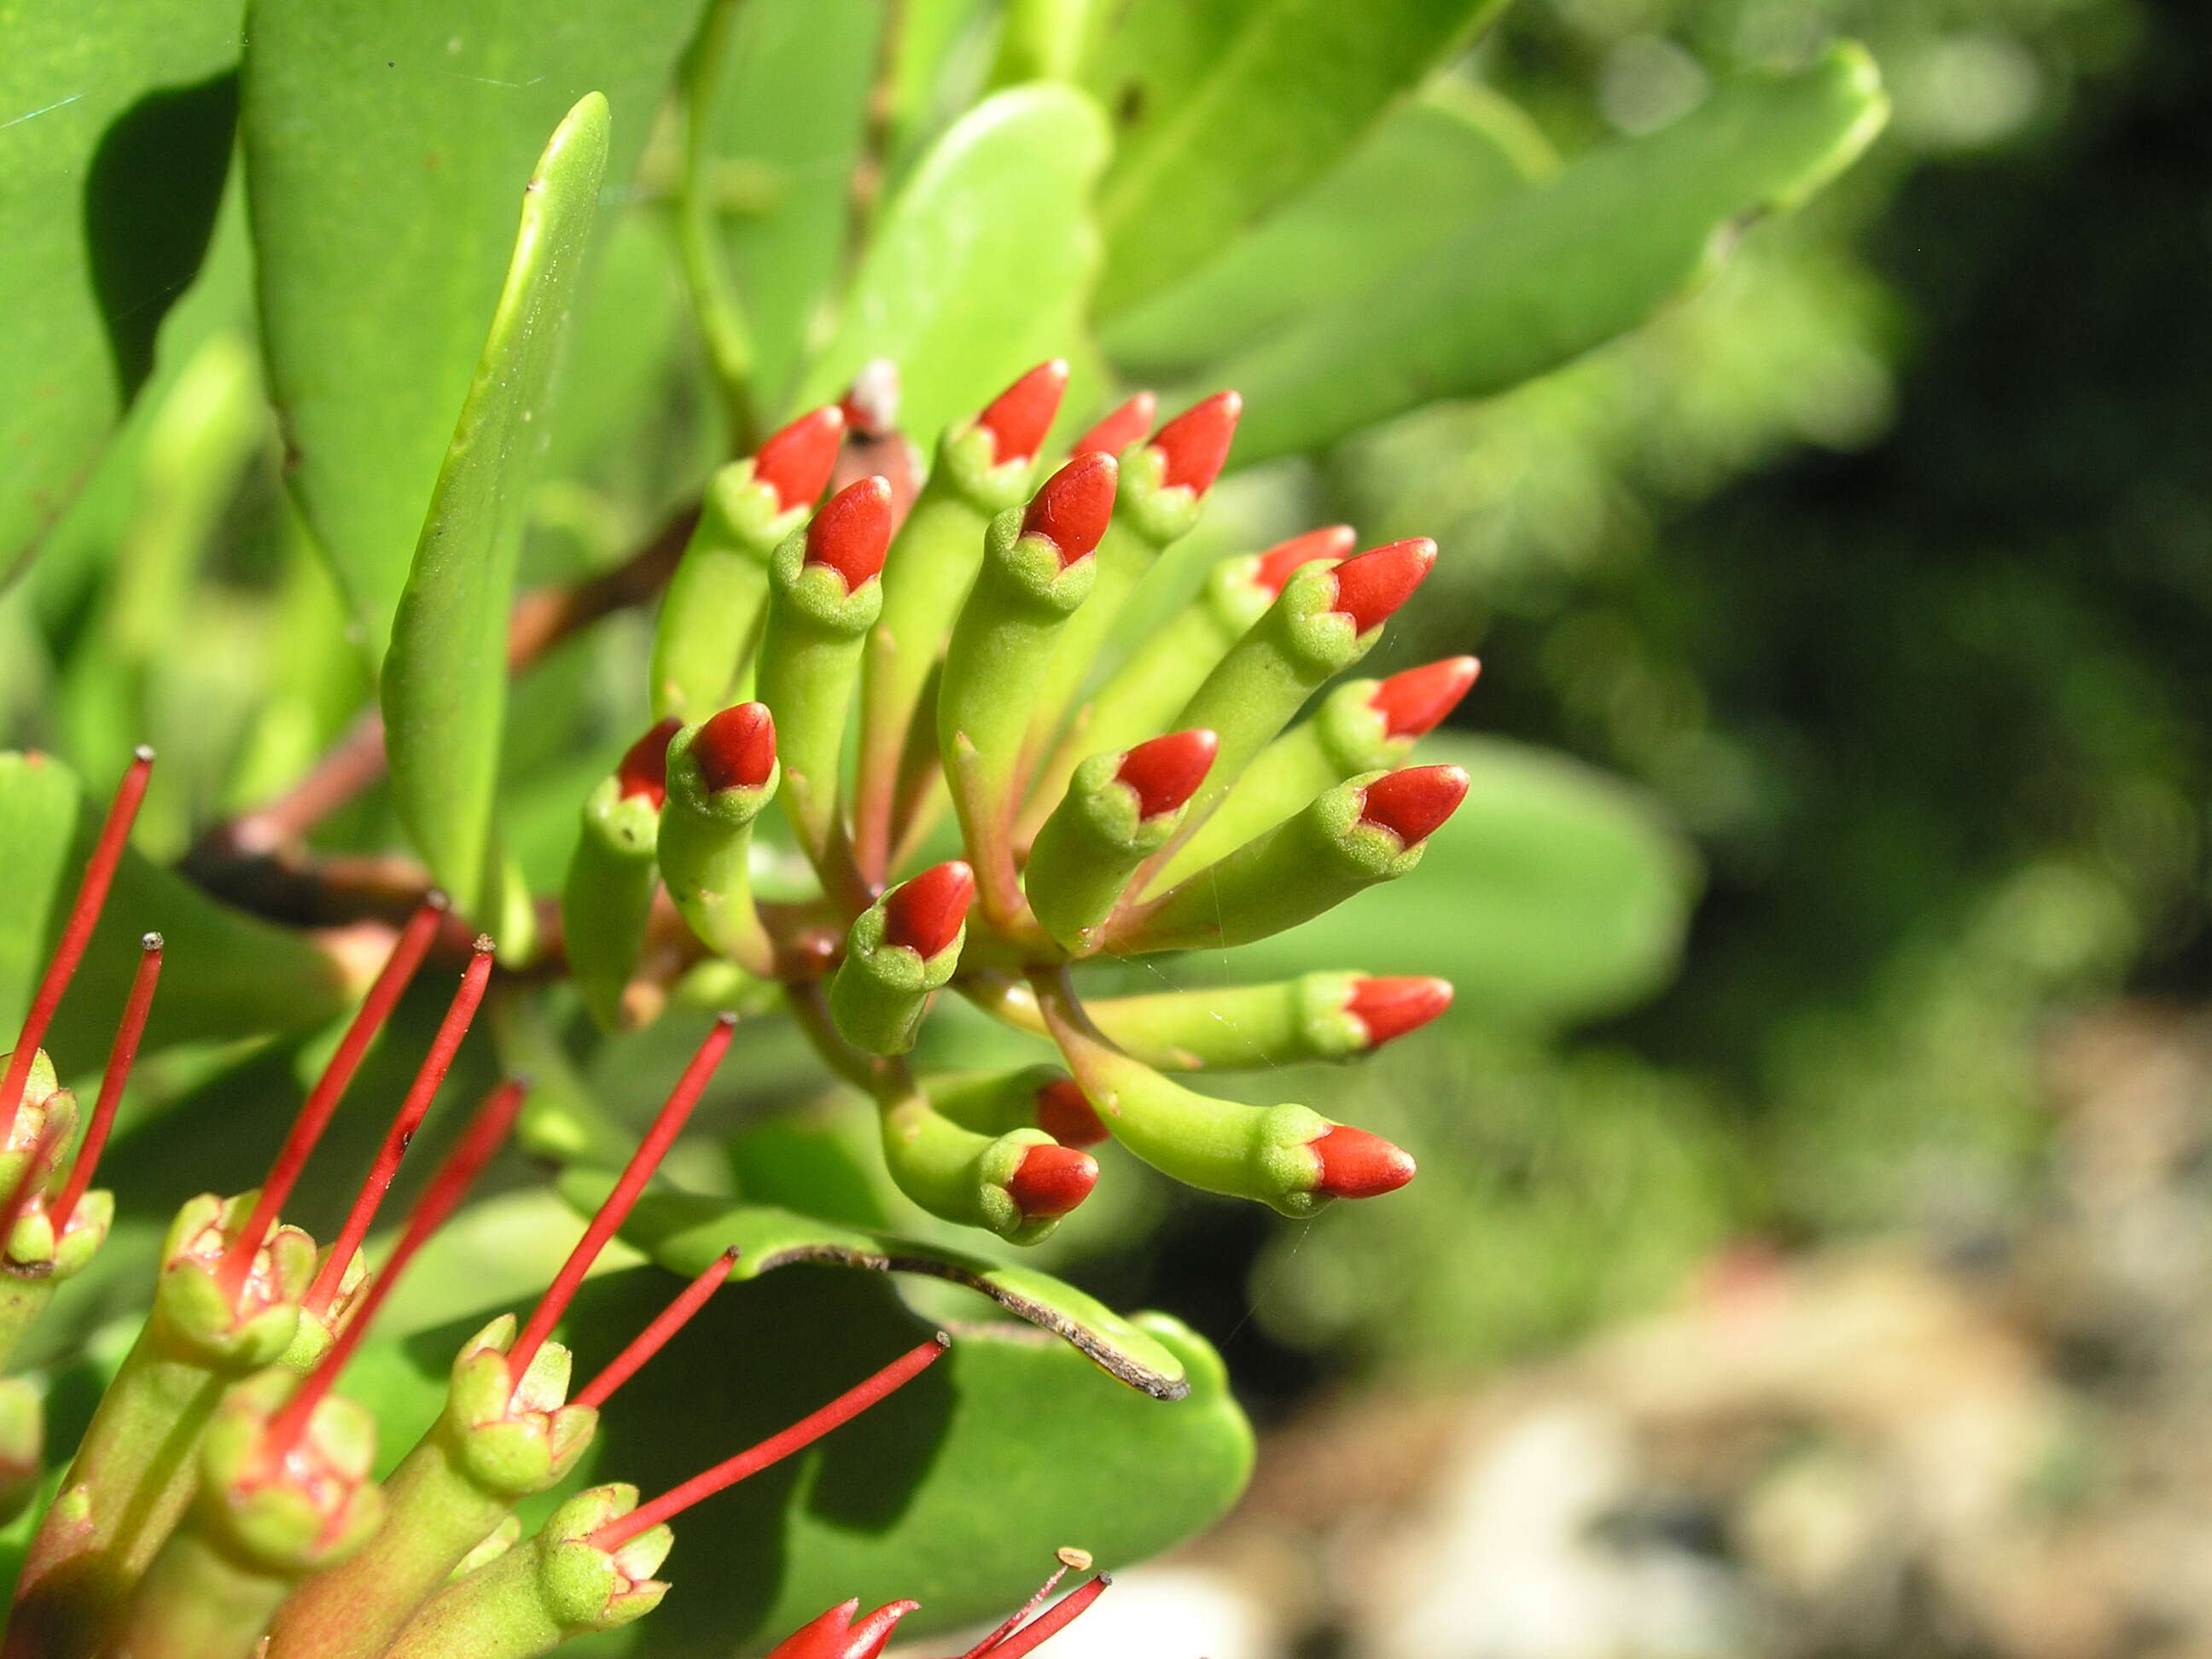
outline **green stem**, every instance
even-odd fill
[[[738,0],[714,0],[685,58],[681,77],[685,122],[685,143],[678,194],[677,233],[679,257],[702,339],[724,403],[732,454],[744,454],[756,447],[763,433],[752,383],[757,355],[753,337],[725,264],[710,183],[713,119],[721,88]]]

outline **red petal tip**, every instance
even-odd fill
[[[1074,1079],[1064,1077],[1039,1087],[1036,1097],[1037,1126],[1067,1147],[1087,1147],[1109,1139],[1109,1132]]]
[[[1102,453],[1088,453],[1069,461],[1050,477],[1032,499],[1022,521],[1022,534],[1043,536],[1057,548],[1063,569],[1092,553],[1110,522],[1117,489],[1118,466],[1113,456]]]
[[[969,866],[957,860],[931,867],[891,891],[887,899],[884,939],[889,944],[910,948],[925,958],[933,957],[953,944],[960,932],[975,895],[975,878]]]
[[[1376,1047],[1428,1024],[1448,1010],[1455,992],[1450,981],[1431,976],[1360,978],[1346,1003],[1346,1011],[1364,1028],[1370,1047]]]
[[[892,1601],[855,1622],[859,1602],[856,1598],[830,1608],[779,1644],[768,1659],[876,1659],[889,1640],[897,1622],[919,1606],[912,1601]]]
[[[1087,1152],[1061,1145],[1037,1145],[1030,1149],[1008,1182],[1008,1191],[1024,1218],[1033,1220],[1063,1216],[1078,1207],[1095,1188],[1099,1172],[1097,1161]]]
[[[665,801],[666,747],[683,723],[672,716],[659,721],[629,748],[617,765],[618,795],[623,799],[644,797],[657,811]]]
[[[896,363],[890,358],[879,357],[870,360],[860,368],[839,406],[845,422],[854,436],[866,440],[884,435],[896,428],[902,391],[901,377]]]
[[[1401,769],[1383,776],[1367,787],[1361,812],[1361,821],[1382,826],[1394,833],[1404,846],[1410,848],[1424,841],[1452,815],[1463,799],[1470,785],[1468,773],[1451,764]]]
[[[766,783],[776,763],[776,741],[773,716],[765,704],[748,702],[724,710],[707,720],[694,738],[689,749],[710,793],[732,788],[757,788]]]
[[[1340,563],[1352,551],[1356,536],[1351,526],[1338,525],[1314,530],[1281,542],[1261,555],[1253,574],[1254,583],[1272,596],[1279,595],[1290,577],[1306,564],[1324,561]]]
[[[1065,360],[1054,358],[1029,371],[1006,390],[977,418],[977,424],[994,435],[995,465],[1027,461],[1037,453],[1057,414],[1068,378],[1068,366]]]
[[[826,405],[812,410],[780,429],[762,446],[755,458],[754,478],[769,486],[777,495],[779,511],[786,511],[816,501],[828,484],[838,458],[846,426],[846,416],[838,405]]]
[[[1477,658],[1462,655],[1403,672],[1382,682],[1370,698],[1370,706],[1384,718],[1387,734],[1393,738],[1414,738],[1428,733],[1451,713],[1474,684],[1480,668]]]
[[[1436,560],[1437,548],[1432,540],[1419,538],[1393,543],[1363,553],[1335,567],[1337,594],[1332,609],[1351,617],[1357,634],[1364,634],[1395,614],[1425,578]]]
[[[1152,391],[1139,391],[1113,410],[1077,440],[1071,452],[1076,455],[1101,452],[1116,455],[1146,434],[1152,428],[1158,401]]]
[[[1170,733],[1138,744],[1127,752],[1115,776],[1136,792],[1140,818],[1149,819],[1179,809],[1188,801],[1206,779],[1218,750],[1217,733],[1203,727]]]
[[[1312,1190],[1336,1198],[1360,1199],[1381,1195],[1405,1186],[1416,1175],[1416,1164],[1410,1154],[1383,1138],[1351,1126],[1334,1125],[1308,1145],[1320,1162],[1320,1176]]]
[[[1195,494],[1204,494],[1217,478],[1225,460],[1243,407],[1240,395],[1231,390],[1213,395],[1162,427],[1151,441],[1163,457],[1163,486],[1188,488]]]
[[[857,590],[882,570],[894,526],[892,493],[887,478],[875,475],[848,486],[822,507],[807,526],[805,564],[832,567],[843,577],[848,592]]]

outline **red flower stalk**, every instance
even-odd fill
[[[1350,1126],[1336,1124],[1307,1145],[1319,1161],[1320,1173],[1313,1190],[1337,1198],[1359,1199],[1382,1195],[1406,1185],[1417,1173],[1412,1155],[1382,1137]]]
[[[697,1049],[611,1191],[517,1336],[507,1354],[508,1374],[518,1386],[601,1250],[617,1231],[684,1126],[732,1041],[736,1017],[721,1014]]]
[[[927,960],[950,947],[959,933],[976,891],[973,871],[965,862],[955,860],[931,867],[891,891],[885,901],[884,941],[890,945],[904,946]]]
[[[856,1597],[828,1610],[773,1649],[768,1659],[878,1659],[899,1620],[920,1606],[912,1601],[894,1601],[855,1621],[860,1601]]]
[[[817,501],[827,485],[837,461],[847,422],[843,409],[835,404],[817,408],[781,428],[761,446],[755,457],[754,478],[774,490],[780,513]]]
[[[1029,1149],[1007,1184],[1007,1191],[1024,1219],[1032,1221],[1064,1216],[1079,1206],[1095,1188],[1099,1171],[1097,1161],[1086,1152],[1060,1145],[1037,1145]]]
[[[275,1465],[292,1449],[312,1415],[368,1333],[376,1314],[410,1261],[450,1216],[487,1164],[506,1141],[528,1087],[522,1080],[510,1080],[499,1085],[483,1102],[416,1203],[394,1249],[362,1296],[351,1316],[330,1348],[268,1424],[263,1437],[263,1456]]]
[[[617,766],[619,794],[624,799],[644,796],[656,811],[665,804],[666,790],[666,751],[670,741],[681,728],[682,722],[672,715],[658,722],[630,746]]]
[[[1263,553],[1253,572],[1252,581],[1271,596],[1279,596],[1285,584],[1296,571],[1308,564],[1321,562],[1340,563],[1351,554],[1356,538],[1352,526],[1338,525],[1312,530],[1281,542]]]
[[[1345,1009],[1364,1029],[1370,1048],[1377,1047],[1428,1024],[1447,1011],[1453,999],[1454,988],[1448,980],[1422,976],[1364,978],[1357,981]]]
[[[79,1202],[91,1184],[135,1060],[162,967],[164,950],[162,935],[150,932],[142,937],[142,954],[102,1076],[101,1086],[74,1164],[51,1210],[57,1238],[66,1233]]]
[[[1149,819],[1179,810],[1192,798],[1206,777],[1218,750],[1218,735],[1208,728],[1193,728],[1147,740],[1127,750],[1115,775],[1117,781],[1128,786],[1137,795],[1140,819]]]
[[[1356,634],[1364,634],[1385,621],[1400,608],[1428,574],[1437,553],[1434,541],[1418,537],[1370,550],[1338,565],[1334,571],[1337,586],[1333,609],[1352,618]]]
[[[1370,706],[1384,718],[1387,736],[1398,738],[1416,738],[1431,732],[1450,714],[1474,685],[1480,671],[1480,662],[1471,655],[1443,659],[1395,675],[1380,683],[1370,700]]]
[[[994,436],[994,465],[1028,461],[1036,457],[1057,414],[1068,378],[1068,366],[1064,359],[1054,358],[1034,368],[1014,382],[977,416],[976,424]]]
[[[951,1339],[940,1332],[876,1374],[782,1431],[705,1471],[626,1514],[610,1520],[589,1535],[593,1547],[610,1552],[700,1502],[795,1453],[880,1402],[943,1356]]]
[[[1104,453],[1117,455],[1151,429],[1157,406],[1155,393],[1140,390],[1115,409],[1075,441],[1070,453]]]
[[[381,1143],[368,1175],[354,1201],[339,1233],[302,1300],[306,1309],[319,1314],[328,1311],[413,1139],[446,1077],[483,996],[493,963],[493,944],[489,937],[478,936],[461,982]]]
[[[434,890],[410,919],[336,1050],[304,1102],[275,1158],[246,1220],[225,1249],[217,1280],[234,1298],[244,1286],[257,1254],[370,1046],[417,971],[450,908],[444,894]]]
[[[664,1346],[727,1280],[740,1252],[733,1244],[700,1273],[586,1386],[572,1396],[571,1404],[598,1409]]]
[[[765,704],[755,702],[735,705],[708,718],[694,738],[689,749],[709,791],[717,793],[731,788],[757,788],[766,783],[778,757],[773,714]]]
[[[119,782],[84,871],[56,947],[36,989],[0,1084],[0,1146],[12,1129],[35,1057],[60,1001],[80,963],[96,926],[148,785],[155,752],[142,744]]]
[[[1037,1126],[1066,1146],[1084,1147],[1102,1143],[1109,1138],[1108,1131],[1078,1084],[1071,1078],[1062,1078],[1043,1085],[1036,1091]]]
[[[1360,820],[1389,830],[1407,848],[1422,842],[1453,814],[1465,797],[1470,782],[1468,772],[1455,765],[1438,765],[1402,769],[1377,779],[1365,789]]]
[[[962,1659],[1017,1659],[1035,1650],[1089,1609],[1112,1582],[1109,1575],[1101,1573],[1066,1595],[1041,1616],[1008,1635],[997,1633],[982,1645],[970,1650]]]
[[[1162,455],[1162,486],[1188,489],[1196,495],[1207,492],[1223,468],[1242,410],[1242,397],[1231,390],[1212,395],[1164,425],[1153,435],[1151,447]]]
[[[877,474],[848,486],[830,500],[809,523],[805,534],[805,564],[831,568],[842,577],[848,592],[857,590],[881,573],[894,526],[891,487],[887,479]]]
[[[1063,570],[1091,554],[1110,524],[1117,488],[1118,464],[1110,454],[1090,452],[1073,459],[1052,476],[1031,500],[1022,520],[1022,534],[1040,536],[1054,545]]]

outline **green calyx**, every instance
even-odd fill
[[[1034,1243],[1053,1231],[1060,1218],[1024,1218],[1007,1188],[1032,1146],[1055,1144],[1050,1135],[1035,1127],[1015,1127],[993,1135],[967,1128],[935,1109],[929,1100],[918,1095],[886,1104],[881,1115],[881,1136],[887,1169],[903,1194],[940,1219],[983,1228],[1018,1244]]]
[[[362,1407],[340,1397],[327,1397],[315,1407],[292,1455],[273,1462],[264,1453],[264,1434],[270,1419],[296,1383],[288,1369],[264,1371],[231,1392],[212,1421],[203,1448],[201,1491],[191,1522],[249,1566],[289,1580],[332,1564],[361,1546],[385,1519],[384,1496],[371,1477],[375,1449],[374,1419]]]
[[[656,629],[651,670],[652,705],[655,716],[700,720],[727,704],[760,626],[767,602],[769,559],[773,550],[810,516],[806,505],[780,512],[776,490],[755,480],[752,459],[726,465],[715,476],[706,492],[700,517],[666,591]]]
[[[690,751],[700,727],[695,723],[672,738],[667,751],[666,795],[658,829],[656,854],[661,878],[680,914],[703,943],[757,975],[773,973],[772,954],[753,902],[750,871],[752,824],[783,781],[780,761],[760,786],[710,789]]]
[[[1117,458],[1119,475],[1115,517],[1150,547],[1154,556],[1194,529],[1204,512],[1204,497],[1184,486],[1170,486],[1164,483],[1166,458],[1149,440],[1141,440],[1124,449]]]
[[[446,1411],[434,1431],[451,1447],[453,1465],[489,1495],[511,1501],[549,1489],[571,1471],[596,1432],[598,1413],[592,1407],[565,1404],[571,1364],[570,1352],[559,1343],[547,1342],[540,1348],[519,1382],[511,1382],[506,1356],[516,1330],[514,1315],[502,1315],[472,1339],[453,1364]]]
[[[257,1194],[250,1192],[226,1200],[204,1194],[182,1206],[165,1240],[161,1268],[144,1338],[165,1355],[207,1370],[240,1376],[277,1362],[295,1339],[300,1304],[314,1271],[318,1250],[307,1233],[282,1223],[270,1231],[240,1293],[234,1297],[218,1278],[224,1243],[250,1211]]]
[[[855,919],[848,934],[846,954],[830,988],[829,1006],[836,1029],[848,1042],[868,1054],[902,1054],[912,1048],[930,999],[956,972],[967,933],[965,924],[945,948],[927,959],[908,946],[887,943],[884,935],[889,913],[881,899]]]
[[[604,1030],[621,1028],[623,994],[636,969],[656,878],[655,854],[660,814],[647,795],[623,795],[620,781],[610,775],[593,789],[582,808],[579,839],[567,872],[562,900],[562,934],[568,962],[591,1014]]]
[[[882,582],[873,577],[848,592],[843,574],[828,565],[805,563],[806,534],[800,529],[779,544],[771,559],[769,612],[758,665],[757,695],[774,713],[784,781],[782,805],[808,854],[821,868],[832,840],[839,781],[839,760],[866,635],[879,619],[884,600]]]
[[[1093,756],[1079,766],[1060,803],[1038,830],[1024,873],[1025,896],[1039,922],[1063,949],[1079,955],[1092,948],[1094,931],[1109,917],[1139,866],[1169,842],[1184,820],[1187,806],[1142,818],[1138,792],[1116,777],[1125,755],[1115,752]]]
[[[1372,1046],[1364,1026],[1346,1009],[1361,976],[1352,973],[1315,972],[1286,981],[1214,990],[1166,993],[1088,1002],[1085,1012],[1115,1046],[1158,1069],[1173,1071],[1246,1069],[1353,1058]]]

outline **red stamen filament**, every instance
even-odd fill
[[[963,1656],[960,1659],[980,1659],[1009,1634],[1042,1604],[1065,1577],[1068,1568],[1063,1565],[1053,1571],[1026,1603]]]
[[[604,1247],[619,1228],[678,1135],[730,1044],[734,1027],[734,1015],[721,1015],[693,1056],[612,1189],[540,1300],[507,1353],[509,1378],[519,1383]]]
[[[161,933],[143,935],[142,954],[103,1074],[100,1089],[74,1165],[52,1209],[57,1237],[64,1234],[95,1171],[137,1052],[161,969],[164,952]]]
[[[409,921],[340,1043],[302,1105],[278,1152],[245,1224],[231,1241],[219,1267],[218,1283],[234,1297],[243,1288],[255,1257],[369,1047],[404,993],[427,953],[448,908],[443,894],[433,892]]]
[[[353,1314],[329,1350],[270,1421],[263,1436],[262,1452],[268,1466],[273,1468],[293,1449],[318,1404],[325,1398],[368,1331],[375,1316],[413,1257],[446,1221],[507,1137],[528,1087],[518,1079],[502,1083],[486,1098],[417,1201],[392,1252],[365,1290]]]
[[[587,1386],[573,1396],[572,1403],[597,1409],[648,1362],[726,1281],[740,1252],[732,1245],[684,1290]]]
[[[1086,1611],[1113,1582],[1109,1575],[1100,1574],[1066,1596],[1036,1620],[970,1659],[1017,1659],[1033,1651]]]
[[[684,1510],[790,1455],[860,1415],[896,1391],[944,1355],[951,1340],[940,1333],[860,1384],[781,1432],[707,1470],[623,1516],[612,1518],[590,1534],[589,1542],[597,1549],[611,1552]]]
[[[0,1075],[0,1141],[13,1125],[37,1053],[59,1003],[89,944],[145,792],[154,757],[151,749],[141,746],[123,776],[87,864],[53,954],[37,988],[3,1077]]]
[[[351,1261],[368,1231],[408,1149],[447,1073],[484,994],[493,961],[491,940],[479,937],[460,985],[391,1125],[341,1230],[304,1299],[305,1309],[318,1315],[326,1311],[337,1293]]]

